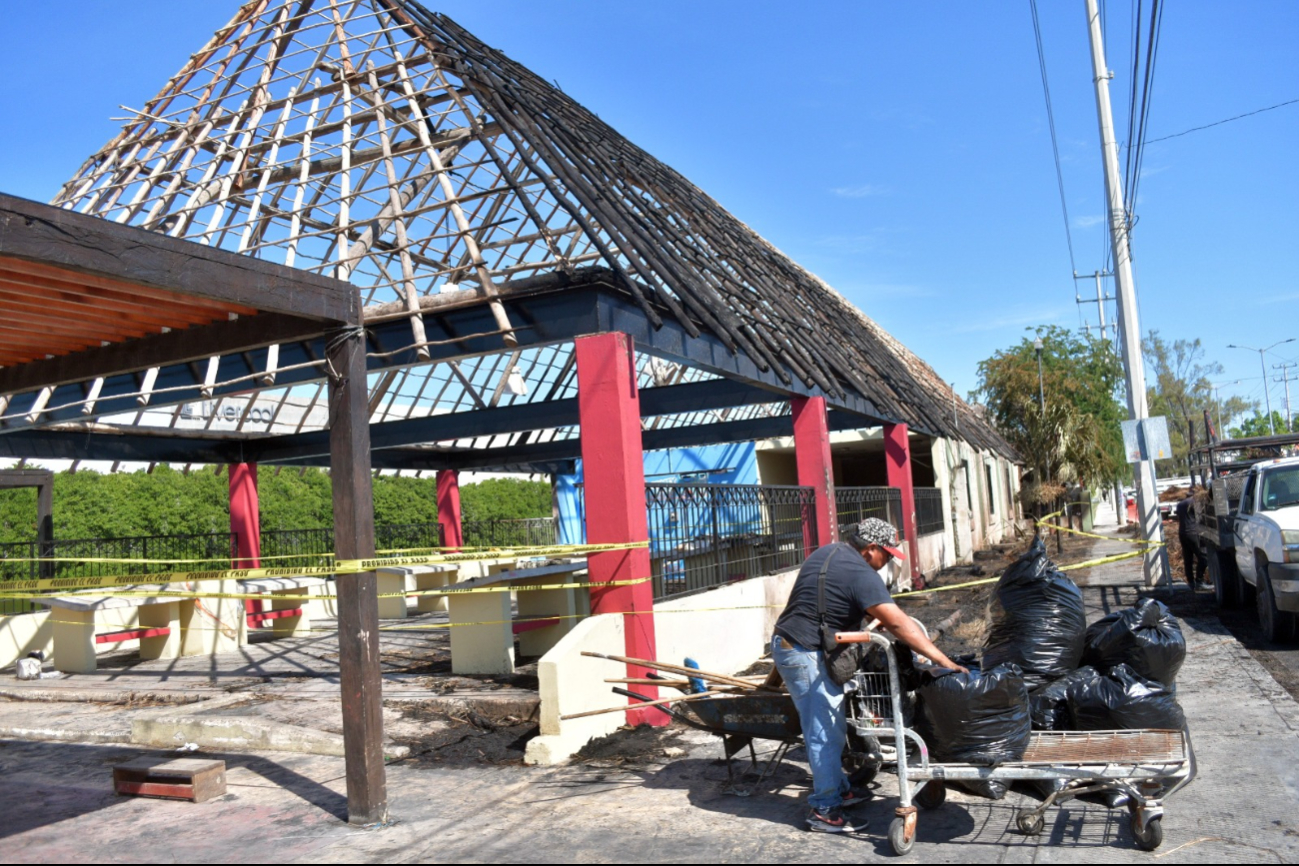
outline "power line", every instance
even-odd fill
[[[1051,98],[1045,60],[1036,0],[1030,0],[1035,39],[1041,77],[1043,86],[1056,173],[1072,273],[1076,275],[1077,271],[1073,247],[1064,186]]]
[[[1186,135],[1193,132],[1203,130],[1272,110],[1299,102],[1299,98],[1297,98],[1266,107],[1204,125],[1185,130],[1175,134],[1148,140],[1146,144],[1164,141]]]

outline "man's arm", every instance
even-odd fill
[[[881,625],[895,637],[916,652],[928,658],[936,664],[947,669],[968,673],[967,669],[954,663],[932,643],[917,624],[894,603],[883,603],[867,608],[868,615],[880,621]]]

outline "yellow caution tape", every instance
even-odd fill
[[[434,596],[453,596],[474,594],[531,591],[548,591],[585,588],[605,588],[636,585],[650,581],[651,577],[603,582],[574,582],[554,584],[517,584],[489,587],[446,588],[377,593],[378,598],[404,598]],[[164,597],[182,599],[225,599],[308,602],[318,600],[337,600],[337,594],[301,595],[273,594],[269,592],[257,593],[230,593],[175,590],[160,587],[156,589],[125,589],[88,593],[95,598],[120,597]],[[48,594],[0,591],[0,601],[8,599],[36,599],[53,597]]]
[[[1131,539],[1119,537],[1099,535],[1052,524],[1044,524],[1046,517],[1041,521],[1037,521],[1038,527],[1045,526],[1049,529],[1095,539],[1147,546],[1162,546],[1164,542],[1155,542],[1142,539]]]
[[[329,566],[227,569],[142,573],[94,577],[88,576],[4,581],[4,592],[92,589],[111,587],[123,587],[139,584],[164,584],[219,580],[243,580],[267,578],[342,575],[363,573],[386,567],[453,563],[513,558],[569,556],[579,557],[595,553],[642,548],[649,546],[646,541],[617,544],[601,544],[503,548],[472,552],[411,557],[340,560]]]

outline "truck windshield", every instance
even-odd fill
[[[1299,466],[1289,466],[1270,470],[1265,473],[1262,480],[1261,510],[1269,511],[1299,504]]]

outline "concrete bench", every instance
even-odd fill
[[[97,668],[97,646],[104,643],[116,643],[139,639],[141,659],[177,658],[182,654],[181,605],[191,600],[166,596],[159,585],[121,587],[126,590],[159,591],[157,596],[104,596],[78,593],[65,596],[45,596],[34,599],[36,603],[51,609],[53,624],[53,663],[58,670],[69,673],[93,673]],[[138,627],[97,633],[97,616],[101,611],[137,609]]]
[[[447,595],[453,674],[512,674],[515,668],[514,639],[518,634],[521,654],[540,657],[590,613],[590,596],[588,587],[548,590],[528,590],[517,593],[518,621],[513,616],[510,591],[455,594]],[[456,584],[455,589],[519,588],[532,584],[550,585],[585,581],[587,565],[585,560],[553,562],[531,568],[519,568],[515,563],[502,563],[490,566],[488,575]]]
[[[396,594],[440,589],[455,583],[460,572],[457,564],[438,564],[384,567],[376,570],[380,618],[403,618],[408,615],[407,598]],[[417,596],[416,610],[421,613],[448,610],[446,596]]]
[[[326,585],[326,579],[315,577],[279,577],[275,578],[260,578],[241,580],[238,584],[242,593],[255,594],[267,594],[271,609],[245,615],[245,626],[240,644],[246,643],[247,628],[271,622],[273,635],[277,638],[294,636],[307,633],[310,629],[311,619],[305,608],[306,603],[297,599],[308,594],[312,587]]]

